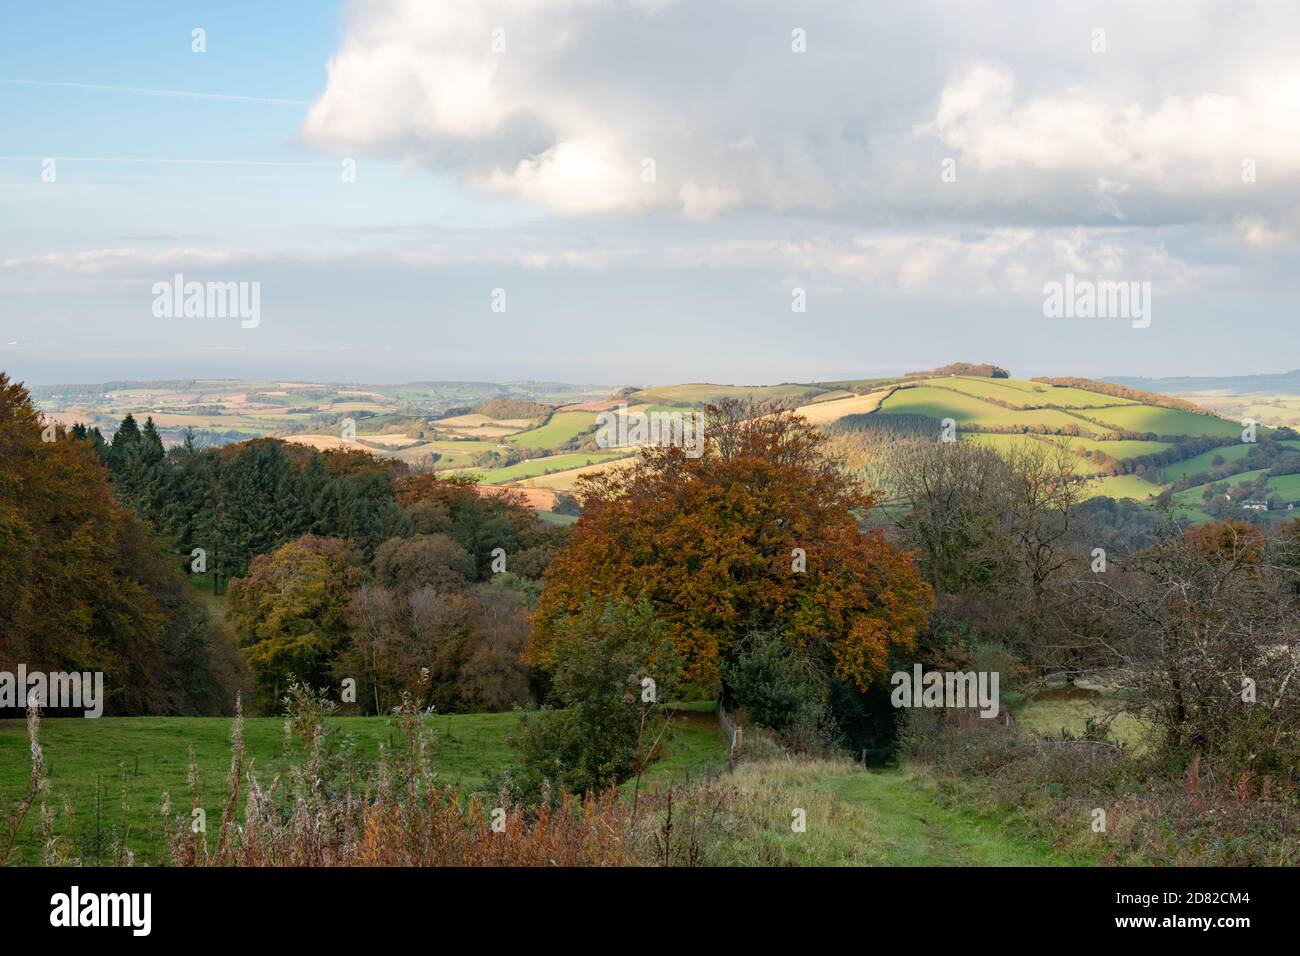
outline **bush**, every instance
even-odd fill
[[[785,736],[799,725],[816,724],[825,709],[824,690],[806,662],[777,635],[762,635],[753,638],[735,661],[725,666],[725,684],[734,696],[735,703],[744,709],[749,720]]]
[[[647,603],[612,603],[603,607],[591,606],[563,620],[557,630],[551,702],[555,706],[524,714],[520,735],[514,742],[522,758],[511,772],[508,780],[514,795],[532,803],[552,803],[563,793],[596,792],[640,772],[659,755],[666,736],[669,717],[664,706],[679,679],[680,665],[675,649]]]

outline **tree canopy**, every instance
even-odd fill
[[[722,679],[722,664],[736,656],[739,639],[752,632],[773,633],[863,690],[884,672],[891,651],[910,648],[926,621],[932,595],[910,558],[889,545],[880,532],[862,532],[854,514],[873,503],[824,453],[824,438],[800,417],[786,411],[768,413],[738,402],[708,407],[706,448],[699,458],[690,458],[678,447],[647,449],[633,466],[583,479],[579,489],[586,510],[549,566],[528,652],[530,662],[547,670],[555,665],[555,641],[566,617],[578,613],[590,601],[647,601],[677,648],[689,680],[709,685]]]

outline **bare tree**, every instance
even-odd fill
[[[1109,662],[1120,693],[1116,695],[1117,709],[1153,723],[1163,731],[1167,745],[1187,751],[1222,755],[1262,768],[1295,767],[1300,760],[1300,622],[1294,588],[1296,562],[1293,542],[1240,523],[1226,523],[1182,534],[1168,534],[1155,546],[1126,559],[1121,568],[1079,579],[1075,595],[1094,624],[1090,638],[1099,657]]]

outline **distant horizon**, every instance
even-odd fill
[[[12,379],[34,388],[51,388],[59,386],[101,386],[113,383],[135,384],[157,382],[224,381],[234,382],[269,381],[299,385],[372,385],[382,387],[425,384],[477,384],[501,386],[550,383],[584,388],[617,390],[623,388],[651,389],[673,385],[704,384],[745,387],[790,384],[812,384],[859,379],[886,378],[931,371],[956,362],[979,363],[971,359],[952,359],[893,373],[830,376],[818,378],[787,378],[762,381],[728,381],[704,378],[655,381],[604,381],[556,377],[435,377],[394,379],[313,377],[301,378],[285,375],[173,375],[152,377],[110,377],[82,380],[36,381],[15,376],[0,363],[0,371],[9,374]],[[1084,375],[1069,373],[1022,372],[1007,368],[1011,378],[1025,380],[1042,376],[1087,378],[1099,381],[1123,379],[1145,379],[1155,381],[1183,379],[1229,379],[1286,376],[1300,373],[1300,368],[1234,374],[1212,373],[1205,374],[1191,373],[1158,376],[1113,374],[1109,375]],[[997,361],[978,360],[996,366]]]

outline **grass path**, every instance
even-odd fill
[[[924,783],[898,770],[860,771],[836,779],[833,791],[845,801],[866,807],[870,811],[873,830],[883,856],[880,865],[899,866],[1023,866],[1064,865],[1070,862],[1054,848],[1030,843],[1010,832],[1004,823],[940,804]]]
[[[1036,843],[1014,832],[1008,820],[984,817],[963,808],[947,806],[924,779],[902,770],[867,770],[843,760],[777,760],[743,764],[721,781],[737,790],[737,804],[728,834],[717,853],[716,863],[739,866],[1058,866],[1075,862],[1050,845]],[[806,828],[797,832],[791,823],[802,809]]]

